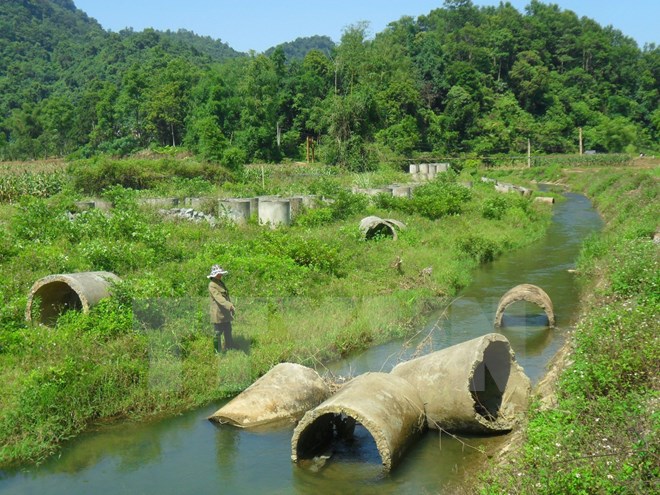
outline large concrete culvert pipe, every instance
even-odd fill
[[[292,439],[292,460],[296,462],[312,459],[320,454],[327,452],[335,441],[351,437],[356,423],[360,424],[367,430],[374,440],[384,468],[387,472],[396,466],[409,446],[425,430],[424,406],[419,395],[413,386],[403,378],[384,373],[365,373],[345,384],[338,392],[311,411],[307,412],[294,431]]]
[[[362,219],[360,223],[359,228],[365,239],[369,240],[378,237],[390,237],[397,241],[398,235],[397,231],[405,229],[406,225],[399,221],[392,219],[384,219],[374,216],[370,216]]]
[[[50,275],[39,280],[33,284],[28,297],[25,315],[27,321],[32,321],[36,319],[38,323],[49,325],[53,324],[61,314],[69,310],[81,310],[86,312],[102,299],[111,296],[109,291],[112,284],[121,280],[113,273],[100,271]],[[32,314],[38,303],[39,310],[37,314]]]
[[[492,333],[397,365],[390,373],[408,381],[416,388],[425,405],[426,418],[429,428],[462,433],[487,433],[506,432],[513,428],[517,414],[526,409],[531,388],[530,381],[516,361],[507,339],[499,334]]]
[[[298,420],[309,410],[317,406],[330,395],[330,388],[315,370],[295,363],[280,363],[213,414],[207,419],[220,424],[224,423],[245,428],[286,423],[290,424]]]
[[[503,315],[508,306],[518,301],[525,301],[533,303],[542,308],[546,314],[548,319],[548,326],[555,327],[555,317],[552,302],[549,296],[544,290],[537,286],[529,284],[521,284],[514,287],[504,294],[500,300],[496,311],[494,324],[497,329],[502,326]]]

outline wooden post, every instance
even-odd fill
[[[306,159],[308,165],[310,162],[310,147],[309,136],[307,136],[306,141]]]
[[[582,156],[583,154],[583,140],[582,127],[579,127],[579,155]]]
[[[527,164],[528,168],[531,168],[531,141],[528,137],[528,141],[527,160]]]

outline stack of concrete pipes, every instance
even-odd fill
[[[373,437],[385,471],[395,467],[411,444],[428,428],[452,432],[479,433],[497,433],[511,430],[519,414],[526,409],[531,383],[517,363],[507,339],[499,334],[492,333],[400,364],[389,373],[366,373],[351,380],[332,395],[316,372],[303,366],[286,363],[280,364],[211,416],[210,420],[242,427],[263,426],[265,422],[298,422],[292,436],[292,461],[297,462],[312,459],[326,451],[336,437],[350,437],[356,424],[361,424]]]
[[[450,167],[449,163],[424,163],[420,164],[413,164],[409,165],[409,171],[414,181],[422,181],[434,179],[438,173],[443,173],[448,171]]]
[[[235,198],[218,200],[218,216],[228,219],[238,224],[245,224],[253,215],[257,217],[260,224],[265,225],[269,225],[274,228],[283,225],[290,225],[295,216],[301,211],[303,207],[309,208],[315,206],[316,200],[316,196],[295,196],[291,197],[261,196],[263,197],[245,198]]]

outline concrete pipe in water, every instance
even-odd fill
[[[240,427],[253,427],[286,422],[294,422],[300,419],[304,413],[317,406],[330,396],[330,391],[328,386],[315,370],[298,364],[290,363],[280,363],[208,418],[213,422],[229,424]]]
[[[530,381],[516,361],[508,340],[500,334],[492,333],[397,365],[390,373],[408,381],[416,388],[425,405],[426,418],[429,428],[464,433],[492,433],[509,431],[514,427],[516,415],[526,409],[531,388]]]
[[[534,198],[535,203],[536,202],[551,204],[554,204],[555,202],[555,198],[553,197],[546,197],[538,196]]]
[[[40,324],[52,325],[62,313],[69,310],[81,310],[86,312],[102,299],[110,296],[109,290],[112,284],[120,281],[119,277],[109,272],[100,271],[98,272],[86,272],[67,274],[57,274],[44,277],[33,284],[28,297],[25,315],[27,321],[33,321],[35,316]],[[33,314],[33,306],[35,306],[35,300],[39,300],[39,316]]]
[[[521,284],[514,287],[504,294],[500,300],[495,315],[494,325],[498,328],[502,326],[502,321],[504,312],[509,306],[515,302],[524,300],[535,304],[542,308],[546,314],[548,319],[548,326],[555,327],[555,317],[552,302],[549,296],[544,290],[537,286],[529,284]]]
[[[373,438],[379,453],[384,469],[389,472],[400,461],[405,451],[425,429],[424,405],[415,388],[405,379],[385,373],[365,373],[348,382],[333,396],[305,415],[294,431],[292,439],[292,460],[296,462],[312,459],[328,450],[335,439],[351,437],[356,423],[361,424]]]

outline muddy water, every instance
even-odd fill
[[[229,427],[217,427],[204,419],[223,403],[219,403],[176,417],[144,424],[120,424],[83,435],[65,447],[58,456],[40,466],[9,472],[0,472],[0,494],[67,494],[84,493],[105,494],[256,493],[305,494],[346,493],[403,494],[436,493],[456,488],[466,471],[475,477],[474,466],[484,456],[474,448],[488,448],[502,441],[503,437],[468,437],[454,438],[429,432],[408,451],[403,462],[390,474],[383,474],[375,445],[367,432],[358,427],[356,442],[335,453],[327,464],[303,469],[291,463],[291,429],[259,432],[242,431]],[[588,234],[601,228],[601,221],[586,197],[567,193],[567,200],[556,205],[552,224],[545,239],[527,248],[505,256],[479,269],[472,284],[448,308],[433,315],[415,338],[380,346],[331,366],[330,372],[345,375],[356,375],[366,371],[389,371],[396,363],[409,357],[414,353],[440,349],[493,331],[492,324],[498,300],[508,289],[522,282],[541,286],[553,300],[557,321],[557,329],[547,329],[545,316],[535,307],[523,302],[512,305],[505,314],[505,326],[501,331],[511,342],[519,361],[534,383],[539,379],[548,361],[561,345],[576,316],[578,295],[572,268],[581,243]]]

